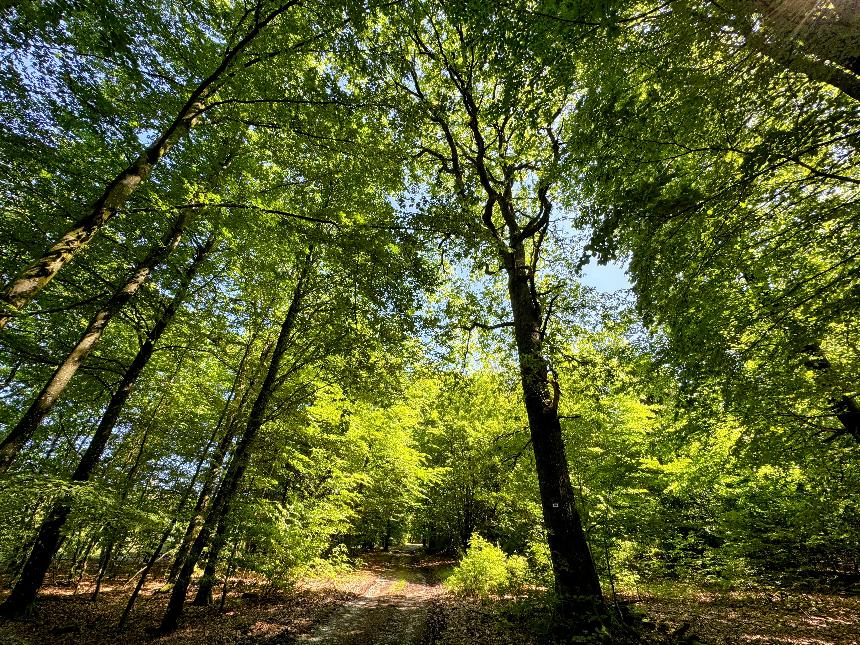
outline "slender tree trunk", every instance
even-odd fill
[[[218,422],[212,436],[213,441],[222,425],[226,425],[226,430],[210,460],[210,466],[201,489],[194,510],[172,564],[168,577],[168,582],[175,582],[196,536],[205,519],[205,514],[213,491],[220,478],[226,456],[233,442],[238,425],[237,419],[246,402],[247,398],[254,389],[256,378],[252,376],[237,406],[230,408],[244,371],[244,366],[255,340],[255,335],[248,342],[232,385],[229,397],[225,404]],[[266,349],[262,355],[264,360],[270,350]]]
[[[849,434],[860,444],[860,410],[854,398],[845,395],[833,404],[832,408],[837,419],[842,423],[845,433]]]
[[[847,433],[860,443],[860,407],[843,380],[834,372],[830,361],[817,341],[804,345],[799,352],[808,356],[803,365],[813,372],[815,381],[827,394],[830,410],[838,421],[842,424],[842,430],[835,430],[832,439]],[[791,316],[787,320],[773,307],[774,297],[767,285],[750,270],[744,270],[742,274],[758,306],[767,313],[768,318],[777,326],[781,327],[786,333],[797,337],[803,334],[797,330],[800,324]]]
[[[228,516],[225,508],[218,519],[217,527],[211,539],[207,556],[207,560],[203,576],[199,582],[198,589],[193,604],[197,606],[208,606],[212,604],[213,600],[213,591],[216,581],[217,566],[221,551],[225,543],[227,526],[228,526]]]
[[[99,596],[103,580],[111,563],[116,543],[116,538],[113,533],[114,527],[109,525],[107,528],[106,541],[102,551],[94,590],[91,596],[91,601],[96,602]]]
[[[97,577],[95,588],[91,597],[91,602],[97,602],[104,577],[113,577],[108,574],[108,570],[115,560],[117,545],[126,539],[125,531],[117,541],[117,529],[110,521],[106,528],[106,537],[107,541]],[[146,427],[136,454],[134,462],[125,477],[125,481],[120,498],[120,504],[124,504],[133,487],[137,474],[145,462],[144,455],[147,442],[154,420],[152,420]]]
[[[65,264],[71,260],[124,204],[135,190],[148,178],[153,169],[175,144],[185,137],[197,123],[205,108],[206,101],[214,94],[223,78],[234,62],[266,26],[291,7],[297,4],[299,0],[290,0],[254,22],[243,38],[226,51],[217,68],[193,90],[175,118],[150,146],[112,180],[87,214],[78,221],[38,259],[34,262],[7,286],[0,295],[0,303],[5,303],[6,311],[0,311],[0,329],[45,286],[49,283]]]
[[[205,478],[190,520],[173,561],[168,577],[169,582],[174,582],[187,557],[191,547],[204,521],[206,508],[216,484],[228,450],[234,435],[233,429],[236,424],[231,424],[218,446],[210,461],[210,468]]]
[[[191,495],[204,464],[214,436],[204,449],[195,469],[194,473],[181,498],[170,523],[163,533],[158,544],[153,551],[145,566],[120,618],[118,625],[119,630],[125,629],[129,616],[144,585],[149,573],[159,558],[163,548],[178,523],[178,519]]]
[[[151,357],[156,344],[175,316],[186,296],[188,288],[214,243],[211,236],[198,251],[185,273],[176,292],[123,376],[120,384],[113,395],[90,443],[71,478],[73,482],[87,481],[103,455],[104,450],[134,385]],[[56,503],[40,528],[33,550],[12,593],[0,607],[0,615],[17,616],[26,613],[34,600],[52,560],[59,548],[62,528],[71,510],[72,499],[65,498]],[[97,598],[101,583],[113,546],[113,538],[109,540],[106,550],[107,562],[100,568],[93,599]],[[135,469],[139,463],[144,449],[142,442]]]
[[[575,502],[557,409],[558,401],[558,385],[550,381],[548,364],[542,352],[542,316],[534,296],[533,270],[525,261],[525,255],[521,244],[503,258],[508,277],[508,289],[512,310],[522,387],[536,464],[543,516],[549,544],[557,594],[561,610],[560,615],[583,620],[603,613],[603,601],[598,577]]]
[[[251,446],[264,422],[266,409],[274,393],[279,369],[290,340],[291,333],[299,311],[304,293],[305,285],[312,261],[312,251],[310,251],[300,272],[289,308],[280,330],[265,379],[252,407],[244,432],[235,449],[225,476],[211,505],[207,518],[194,541],[175,583],[160,628],[160,632],[170,632],[176,628],[184,606],[187,591],[194,568],[221,516],[229,511],[229,506],[248,464]]]
[[[112,295],[103,308],[97,312],[79,340],[59,366],[21,419],[0,444],[0,474],[6,471],[62,394],[81,365],[98,343],[111,319],[129,302],[146,280],[153,269],[164,261],[177,246],[190,215],[183,211],[162,243],[154,247],[136,267],[128,281]],[[128,398],[125,393],[122,403]],[[109,405],[109,410],[112,414],[113,408]]]
[[[852,436],[856,442],[860,442],[860,407],[853,396],[845,393],[844,385],[833,372],[832,365],[818,343],[811,343],[801,350],[810,357],[803,364],[815,374],[815,380],[832,393],[829,397],[831,412],[842,425],[842,431],[834,430],[834,437],[844,434]]]
[[[239,544],[238,539],[233,545],[228,561],[227,569],[222,586],[221,595],[219,606],[219,610],[223,612],[225,604],[229,580],[236,570],[236,555],[238,551]]]
[[[96,543],[98,537],[97,531],[90,537],[80,565],[80,572],[75,583],[73,594],[74,596],[77,592],[79,587],[86,573],[86,571],[90,554]]]

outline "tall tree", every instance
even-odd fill
[[[206,109],[213,105],[213,97],[229,83],[255,65],[270,58],[271,54],[247,56],[247,50],[281,16],[299,4],[298,0],[271,3],[264,0],[259,0],[241,11],[237,11],[227,30],[223,52],[210,71],[204,72],[200,81],[190,87],[178,111],[169,122],[158,131],[152,143],[129,164],[105,184],[103,191],[91,208],[54,242],[47,251],[9,282],[0,297],[7,306],[5,311],[0,313],[0,328],[4,327],[20,309],[54,278],[61,268],[73,258],[125,204],[128,199],[149,176],[165,155],[197,125]]]
[[[179,286],[123,376],[111,399],[89,444],[71,478],[72,483],[87,481],[101,458],[105,448],[135,383],[151,358],[156,345],[186,297],[188,288],[215,242],[215,236],[211,236],[199,247],[191,263],[183,274]],[[62,528],[71,510],[72,499],[66,498],[56,503],[40,526],[33,548],[17,582],[10,595],[0,607],[0,614],[8,617],[24,615],[28,612],[44,579],[46,573],[60,545]],[[138,461],[145,442],[145,434],[138,455]]]
[[[489,10],[471,2],[459,8],[430,2],[410,4],[399,14],[392,37],[398,45],[379,61],[394,73],[388,76],[405,98],[403,120],[416,118],[425,131],[414,140],[420,158],[427,160],[419,174],[429,190],[444,200],[446,193],[455,195],[457,200],[446,208],[461,211],[446,222],[477,255],[477,261],[500,265],[507,278],[507,299],[513,319],[493,326],[512,327],[525,406],[528,418],[557,593],[564,617],[589,623],[603,613],[601,589],[573,492],[558,414],[560,391],[544,351],[546,322],[552,311],[546,293],[541,293],[539,272],[550,229],[560,170],[567,161],[560,139],[572,106],[573,80],[570,68],[559,68],[552,63],[559,54],[546,39],[549,51],[530,50],[519,35],[551,28],[523,20],[516,9],[497,7]]]
[[[852,75],[847,51],[834,35],[831,52],[809,50],[826,46],[802,25],[799,16],[826,32],[844,6],[813,7],[811,3],[674,3],[646,16],[642,29],[622,29],[605,43],[605,65],[588,68],[594,92],[582,103],[577,141],[570,141],[599,160],[583,169],[580,224],[594,227],[589,250],[603,260],[628,257],[639,307],[647,322],[668,336],[667,358],[684,369],[692,393],[718,383],[728,405],[746,417],[749,427],[768,433],[778,419],[814,434],[857,436],[857,384],[850,378],[860,357],[848,338],[856,329],[856,302],[848,295],[857,289],[858,239],[853,223],[858,213],[858,107],[848,91],[836,92],[817,77],[755,49],[757,40],[835,73]],[[749,28],[749,42],[736,30],[744,24]]]

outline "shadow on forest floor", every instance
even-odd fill
[[[655,590],[636,598],[635,603],[651,620],[663,622],[676,629],[685,623],[690,625],[689,631],[708,645],[750,644],[763,645],[845,645],[860,644],[860,595],[844,593],[840,594],[790,590],[767,589],[728,592],[707,590],[691,586],[674,586]]]
[[[0,622],[0,645],[28,645],[129,643],[231,645],[277,645],[309,643],[328,645],[536,645],[545,641],[532,626],[540,622],[539,604],[523,612],[522,603],[502,602],[490,603],[451,597],[440,584],[440,572],[451,565],[449,560],[420,558],[412,554],[374,554],[366,557],[362,569],[329,581],[309,580],[288,591],[269,591],[254,581],[233,581],[222,613],[217,606],[205,608],[188,606],[180,629],[167,637],[149,638],[146,630],[157,625],[167,603],[167,594],[156,593],[161,583],[151,583],[140,599],[125,633],[118,633],[114,627],[131,589],[119,585],[106,587],[98,603],[91,603],[84,587],[75,595],[70,587],[46,587],[30,620]],[[665,625],[642,643],[667,641],[665,634],[683,631],[708,644],[848,645],[860,642],[860,596],[784,591],[715,592],[675,585],[628,599],[653,622]]]

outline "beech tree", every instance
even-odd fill
[[[534,453],[558,597],[564,614],[587,622],[602,613],[603,601],[597,576],[571,486],[558,412],[561,393],[544,351],[546,321],[553,314],[546,293],[541,293],[539,274],[545,242],[552,232],[553,207],[561,171],[567,161],[562,141],[575,90],[571,71],[550,65],[553,50],[536,52],[527,47],[522,35],[549,27],[520,17],[514,7],[487,11],[473,4],[457,9],[444,5],[407,5],[384,34],[396,44],[375,60],[378,72],[401,97],[403,120],[417,119],[424,131],[414,139],[417,178],[442,200],[454,196],[447,209],[460,211],[446,222],[468,247],[505,273],[512,321],[498,323],[512,328]]]
[[[67,33],[55,23],[51,12],[58,8],[50,5],[34,14],[21,13],[5,34],[18,48],[19,58],[11,62],[14,73],[20,77],[23,56],[29,48],[39,54],[54,47],[97,60],[94,72],[120,76],[113,84],[130,83],[150,101],[154,100],[178,107],[174,114],[156,116],[145,137],[152,140],[143,151],[132,153],[133,161],[105,180],[91,207],[76,206],[82,214],[40,256],[8,282],[0,297],[8,309],[0,317],[0,328],[4,327],[102,228],[113,216],[124,208],[128,199],[150,175],[172,148],[187,138],[190,131],[219,107],[249,100],[234,96],[236,87],[248,87],[247,76],[258,65],[275,57],[296,55],[320,36],[299,17],[289,20],[281,18],[297,8],[299,2],[270,3],[262,0],[246,7],[224,7],[209,25],[215,29],[207,32],[198,25],[188,25],[186,16],[163,5],[148,7],[141,16],[135,16],[135,25],[145,24],[157,37],[147,41],[130,32],[117,8],[96,6],[96,15],[89,15],[86,9],[66,13]],[[101,9],[105,9],[112,20],[104,27],[117,29],[107,37],[125,44],[119,50],[102,55],[101,42],[91,43],[78,36],[80,30],[86,30]],[[175,52],[166,51],[176,45],[176,32],[185,33],[187,27],[195,35],[194,68],[178,70],[166,69],[163,60],[176,61]],[[86,106],[90,88],[81,88],[75,98]],[[137,114],[128,118],[141,130]],[[277,44],[273,51],[259,40]],[[96,95],[112,88],[95,88]],[[152,97],[153,89],[161,95]]]

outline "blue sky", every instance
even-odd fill
[[[631,284],[626,273],[626,263],[620,263],[614,262],[603,265],[599,265],[593,260],[583,268],[582,273],[581,282],[586,285],[595,288],[598,292],[611,293],[619,290],[631,288]]]

